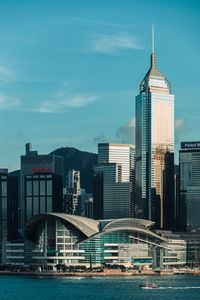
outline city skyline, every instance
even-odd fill
[[[199,3],[186,1],[167,2],[162,4],[157,1],[144,1],[142,5],[134,1],[109,1],[109,4],[104,2],[94,4],[90,1],[69,3],[62,1],[56,2],[43,0],[26,3],[16,1],[1,3],[0,34],[1,45],[0,56],[0,119],[1,133],[0,166],[12,169],[19,168],[20,157],[24,152],[24,143],[31,142],[42,153],[48,153],[59,147],[68,146],[91,152],[97,152],[97,143],[102,142],[135,144],[134,138],[135,112],[134,108],[135,104],[134,98],[138,93],[138,85],[149,64],[149,56],[151,52],[151,23],[155,24],[155,50],[158,66],[173,83],[172,93],[176,95],[175,116],[175,126],[176,130],[175,139],[176,155],[180,141],[200,140],[200,134],[198,128],[198,111],[199,107],[197,86],[199,62],[199,56],[198,49],[200,41],[198,33],[199,23]]]

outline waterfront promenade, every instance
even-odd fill
[[[73,276],[80,277],[89,277],[104,276],[102,277],[111,276],[139,276],[160,275],[185,275],[187,274],[200,275],[200,269],[190,269],[186,270],[182,269],[180,269],[175,270],[134,270],[122,272],[121,270],[104,270],[101,272],[90,271],[86,272],[71,272],[51,271],[35,272],[25,271],[14,272],[12,271],[0,271],[0,277],[1,275],[6,276],[4,275],[11,276],[23,276],[44,277],[75,277]]]

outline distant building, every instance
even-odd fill
[[[32,147],[30,143],[26,144],[26,154],[21,156],[21,175],[20,198],[20,205],[21,223],[21,227],[23,230],[25,224],[27,220],[27,214],[26,209],[27,205],[26,201],[28,196],[25,193],[26,189],[25,182],[29,178],[25,178],[26,175],[32,176],[30,180],[35,181],[34,175],[39,176],[36,174],[40,174],[40,178],[42,178],[42,174],[44,174],[44,178],[48,179],[47,178],[47,174],[51,173],[52,174],[62,177],[63,173],[63,161],[62,157],[54,155],[39,155],[37,151],[32,151],[31,148]],[[39,192],[39,196],[43,197],[43,193],[41,196],[40,193],[40,189]]]
[[[50,172],[46,173],[37,172],[30,175],[24,175],[24,184],[25,190],[24,189],[25,210],[25,220],[26,222],[32,217],[39,214],[55,212],[61,212],[62,210],[63,199],[62,192],[62,176],[51,173]]]
[[[85,217],[93,219],[93,199],[91,196],[89,199],[84,201],[84,215]]]
[[[18,188],[17,177],[13,176],[10,176],[7,169],[0,169],[0,250],[1,248],[3,252],[4,250],[4,242],[7,240],[11,241],[17,238],[18,232],[17,233],[18,225]]]
[[[135,217],[148,219],[156,222],[157,228],[174,228],[174,170],[174,161],[174,96],[171,90],[171,84],[167,78],[160,72],[156,65],[156,58],[153,50],[151,56],[151,66],[140,85],[140,93],[136,97],[136,182],[135,209]]]
[[[180,181],[179,206],[178,204],[179,209],[177,213],[179,221],[179,230],[196,231],[200,231],[200,142],[181,142],[181,149],[179,152]]]
[[[185,240],[187,244],[187,265],[193,268],[194,267],[199,267],[200,265],[200,231],[196,232],[181,232],[180,234],[181,238]]]
[[[173,266],[174,267],[179,267],[185,265],[187,262],[187,243],[185,239],[183,239],[180,233],[173,233],[172,231],[160,230],[156,230],[156,233],[166,239],[167,239],[168,243],[167,242],[168,247],[164,248],[163,259],[163,265],[165,268]]]
[[[81,195],[80,178],[80,171],[77,171],[72,169],[68,171],[67,180],[66,189],[63,196],[63,212],[67,214],[81,215],[81,198],[80,193]]]
[[[70,191],[77,195],[80,195],[81,190],[80,181],[80,171],[77,171],[72,169],[68,171],[67,182],[66,187],[68,192],[69,191]]]
[[[104,143],[98,145],[98,165],[94,166],[93,183],[93,215],[95,219],[123,218],[128,217],[132,217],[134,212],[134,171],[135,148],[133,145],[121,144]]]

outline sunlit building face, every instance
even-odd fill
[[[151,55],[151,66],[140,86],[140,93],[136,98],[136,199],[135,212],[137,217],[145,218],[156,221],[158,227],[164,228],[173,217],[173,196],[174,192],[173,169],[174,137],[174,97],[171,93],[171,84],[157,68],[155,62],[155,54]]]

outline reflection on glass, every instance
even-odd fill
[[[45,182],[46,181],[42,180],[40,182],[40,195],[45,195]]]
[[[33,200],[33,215],[35,215],[39,214],[39,198],[38,197],[34,197]]]
[[[31,196],[32,194],[32,182],[31,181],[27,181],[26,184],[26,192],[27,196]]]
[[[38,181],[33,181],[33,195],[38,196],[39,194]]]
[[[45,213],[45,197],[40,197],[40,211],[41,215],[43,213]]]
[[[52,182],[53,181],[49,180],[47,182],[47,195],[52,195]]]

